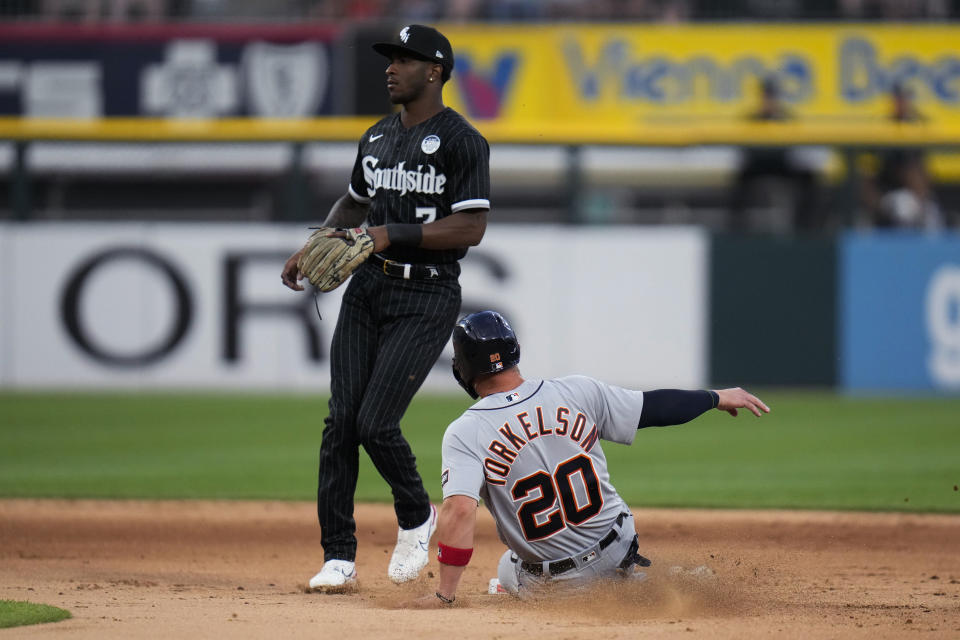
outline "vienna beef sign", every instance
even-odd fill
[[[884,118],[889,112],[889,91],[897,83],[911,88],[931,126],[956,120],[960,106],[960,27],[937,25],[819,25],[784,24],[742,25],[672,25],[668,28],[640,25],[544,26],[532,31],[526,26],[471,27],[451,25],[447,32],[457,52],[457,68],[446,101],[474,118],[526,123],[532,127],[551,122],[583,123],[601,120],[613,128],[641,124],[686,127],[694,120],[705,126],[733,118],[741,119],[758,105],[760,79],[775,77],[785,98],[800,119],[808,117],[820,123],[870,121]]]

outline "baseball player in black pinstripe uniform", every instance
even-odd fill
[[[428,562],[428,547],[437,517],[416,467],[416,460],[400,429],[400,419],[448,340],[460,309],[459,263],[469,247],[477,245],[484,234],[489,206],[489,145],[463,117],[442,103],[442,86],[449,78],[455,62],[449,40],[430,26],[410,25],[401,29],[392,42],[374,44],[374,49],[389,59],[385,80],[390,99],[402,108],[374,125],[362,136],[348,192],[335,203],[323,225],[334,227],[356,227],[363,223],[374,240],[374,255],[354,273],[345,292],[331,348],[331,398],[319,457],[318,512],[325,563],[309,584],[313,590],[346,590],[356,585],[354,497],[358,473],[358,447],[362,445],[392,490],[399,527],[398,540],[387,573],[396,584],[414,579]],[[285,264],[281,280],[290,288],[301,291],[297,251]]]

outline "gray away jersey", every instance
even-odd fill
[[[540,561],[566,558],[594,545],[611,529],[618,514],[627,507],[610,482],[606,461],[599,439],[630,445],[635,437],[643,404],[643,392],[614,387],[583,375],[549,380],[528,380],[512,391],[484,397],[449,426],[443,438],[441,481],[444,499],[454,494],[483,499],[495,519],[501,540],[523,560]]]

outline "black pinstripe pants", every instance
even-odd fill
[[[449,339],[460,308],[460,286],[457,280],[417,281],[392,278],[366,263],[354,273],[344,295],[331,347],[331,397],[319,455],[317,508],[325,559],[355,560],[356,549],[354,499],[358,475],[359,446],[363,446],[380,474],[391,487],[398,523],[403,529],[421,525],[429,516],[429,498],[416,467],[415,458],[399,427],[401,418]]]

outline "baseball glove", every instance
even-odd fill
[[[307,278],[314,287],[325,292],[333,290],[346,281],[355,269],[366,260],[373,250],[374,244],[373,238],[362,228],[340,229],[329,227],[321,227],[312,234],[305,245],[298,263],[299,272]],[[345,237],[332,235],[337,232]]]

